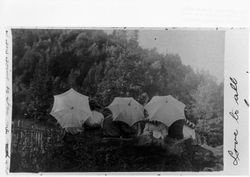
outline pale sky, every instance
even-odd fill
[[[203,69],[209,71],[211,75],[215,76],[219,82],[223,81],[224,75],[224,50],[225,36],[225,32],[222,31],[208,30],[150,30],[139,30],[139,45],[144,48],[155,48],[161,53],[166,53],[178,54],[181,58],[182,62],[186,65],[190,65],[194,70],[199,69]]]

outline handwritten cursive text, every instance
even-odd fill
[[[238,161],[240,160],[239,157],[239,153],[237,149],[238,142],[237,138],[238,134],[238,130],[236,129],[234,132],[234,147],[233,151],[229,150],[228,149],[228,154],[232,157],[233,161],[233,165],[236,165],[234,166],[238,165]]]

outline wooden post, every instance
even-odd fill
[[[42,144],[43,146],[42,142],[43,132],[42,130],[40,133],[40,144],[42,150]]]
[[[17,152],[19,148],[19,140],[20,142],[19,133],[19,128],[20,120],[17,121],[17,126],[15,132],[16,130],[17,143]]]
[[[20,119],[19,131],[20,129],[20,140],[22,144],[22,121]]]
[[[39,134],[39,146],[41,149],[41,139],[42,133],[40,129]]]
[[[38,128],[37,134],[38,132],[37,140],[38,148],[40,145],[40,130]]]
[[[36,129],[36,145],[38,148],[38,131]]]
[[[32,147],[34,143],[33,139],[34,137],[34,128],[32,124],[30,135],[30,139],[31,145]]]

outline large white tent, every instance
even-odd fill
[[[52,110],[50,114],[58,121],[62,128],[66,128],[73,127],[77,128],[82,127],[82,125],[85,121],[93,116],[89,106],[89,101],[88,97],[79,93],[73,89],[71,87],[71,89],[61,94],[57,95],[54,96],[54,102]]]
[[[144,120],[144,110],[143,106],[131,97],[116,97],[113,101],[108,107],[111,111],[113,114],[113,120],[117,121],[121,121],[126,123],[130,126],[131,126],[137,122],[143,120]]]
[[[166,96],[154,96],[150,101],[145,107],[149,116],[148,115],[148,119],[152,121],[153,120],[159,121],[163,123],[168,127],[174,122],[177,120],[182,119],[186,119],[184,113],[185,104],[184,104],[176,99],[170,95]]]

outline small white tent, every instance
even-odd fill
[[[185,106],[186,105],[176,99],[170,95],[168,96],[154,96],[150,101],[145,107],[145,108],[147,111],[149,116],[148,117],[149,120],[154,120],[159,121],[163,123],[168,127],[174,122],[177,120],[182,119],[186,120],[185,119],[184,110]]]
[[[117,121],[121,121],[126,123],[130,126],[131,126],[137,122],[143,120],[144,120],[144,110],[143,106],[131,97],[116,97],[113,101],[108,107],[111,111],[113,115],[113,120]]]
[[[54,96],[54,102],[52,110],[50,114],[58,121],[62,128],[64,128],[68,129],[69,127],[73,127],[77,128],[82,127],[82,125],[87,119],[92,117],[92,113],[90,109],[89,104],[88,97],[79,93],[73,89],[71,87],[71,89],[61,94],[57,95]]]

